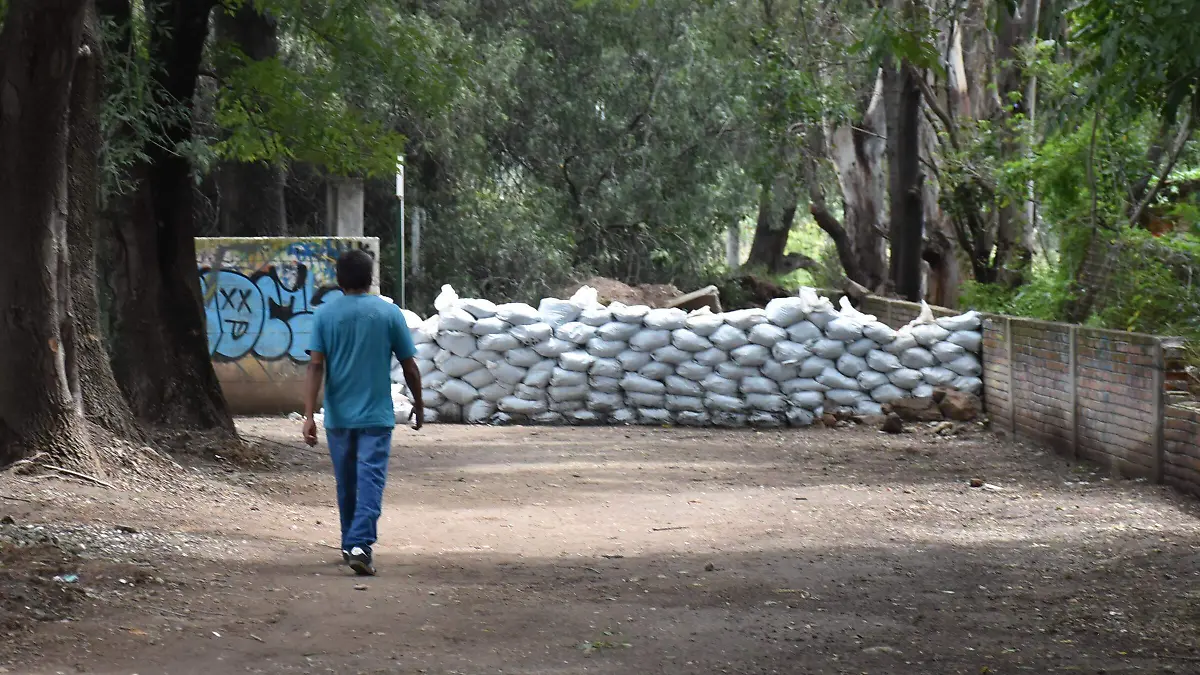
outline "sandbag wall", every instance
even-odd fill
[[[497,304],[477,299],[460,299],[446,286],[435,304],[439,313],[427,319],[405,312],[416,345],[428,421],[481,423],[592,424],[628,424],[742,427],[808,426],[826,411],[849,410],[865,415],[881,415],[883,405],[904,397],[931,397],[936,386],[981,393],[981,318],[975,313],[935,320],[929,312],[898,332],[843,302],[840,310],[808,288],[797,297],[775,299],[764,309],[739,310],[721,314],[598,303],[595,291],[586,287],[569,300],[546,299],[536,309],[526,304]],[[407,418],[410,406],[398,365],[392,370],[398,421]]]

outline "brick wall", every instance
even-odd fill
[[[1164,465],[1163,477],[1165,482],[1200,497],[1200,409],[1195,406],[1169,405],[1166,409],[1166,415],[1164,435]]]

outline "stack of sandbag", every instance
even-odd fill
[[[462,299],[447,285],[434,303],[438,313],[427,320],[405,313],[416,347],[428,421],[483,423],[597,424],[601,423],[741,427],[807,426],[825,412],[846,410],[865,415],[881,415],[884,405],[906,397],[931,397],[936,386],[980,393],[981,318],[975,313],[935,320],[927,307],[915,322],[897,331],[843,302],[840,309],[808,288],[797,297],[773,300],[767,307],[716,314],[704,309],[695,312],[598,303],[596,290],[585,287],[568,300],[544,299],[537,308],[519,303],[496,305],[485,300]],[[403,382],[397,363],[392,381]],[[397,419],[410,409],[397,405]]]

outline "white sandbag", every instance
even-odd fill
[[[922,383],[922,375],[920,371],[906,368],[892,372],[888,375],[891,383],[902,389],[911,391]]]
[[[847,345],[846,351],[851,354],[858,357],[865,357],[872,351],[878,349],[879,345],[872,340],[863,338]]]
[[[857,341],[863,337],[863,327],[861,323],[853,319],[839,317],[829,322],[824,331],[829,339],[837,340],[846,343]]]
[[[789,395],[788,400],[792,406],[802,408],[810,411],[822,406],[824,399],[824,392],[818,391],[798,391]]]
[[[776,382],[761,376],[743,378],[740,384],[740,391],[745,394],[775,394],[779,392],[779,386]]]
[[[861,400],[854,408],[856,414],[866,417],[881,417],[883,414],[883,408],[881,404],[871,400]]]
[[[886,345],[892,342],[896,337],[896,331],[885,324],[878,321],[875,321],[864,324],[863,329],[863,336],[881,345]]]
[[[472,402],[463,409],[463,418],[466,423],[471,424],[483,424],[488,423],[497,411],[497,407],[495,403],[487,400],[477,400]]]
[[[982,366],[978,358],[972,354],[966,354],[945,365],[947,368],[965,377],[979,377],[982,373]]]
[[[696,354],[694,358],[696,362],[702,365],[714,368],[729,360],[728,353],[715,347]]]
[[[625,398],[626,404],[635,408],[663,408],[665,405],[665,395],[660,395],[648,394],[637,392],[627,392]]]
[[[610,341],[626,342],[643,329],[637,324],[615,321],[605,324],[597,329],[596,334],[599,338]]]
[[[723,325],[712,334],[709,339],[717,348],[725,352],[729,352],[733,350],[749,343],[748,337],[745,332],[731,325]]]
[[[607,307],[597,307],[593,308],[583,309],[578,320],[586,325],[598,328],[612,321],[612,315]]]
[[[573,304],[584,309],[596,307],[601,307],[598,290],[593,287],[587,285],[583,285],[573,294],[569,300]]]
[[[577,319],[582,311],[582,307],[568,300],[563,300],[552,298],[541,299],[538,309],[538,313],[542,320],[553,327],[557,327]]]
[[[548,399],[546,392],[545,386],[535,386],[522,383],[515,388],[514,395],[518,398],[534,401],[544,401]]]
[[[540,315],[536,309],[524,303],[505,303],[497,306],[495,316],[508,323],[515,326],[535,324],[541,321]]]
[[[588,409],[593,411],[606,413],[614,411],[624,406],[624,399],[622,395],[597,391],[590,391],[586,400]]]
[[[672,345],[677,348],[684,351],[694,353],[701,352],[713,348],[713,344],[707,338],[703,337],[688,329],[677,329],[672,332]]]
[[[804,320],[810,308],[801,297],[790,297],[788,298],[776,298],[767,303],[765,311],[768,321],[776,326],[786,329]]]
[[[462,377],[462,380],[478,390],[495,382],[495,376],[486,368],[482,368],[471,372]]]
[[[592,338],[596,336],[598,329],[595,327],[577,321],[575,322],[570,322],[559,327],[555,331],[555,337],[572,343],[578,345],[585,345]]]
[[[879,387],[891,383],[886,373],[869,370],[858,375],[857,379],[860,389],[866,391],[870,391]]]
[[[553,359],[558,358],[570,351],[576,349],[576,345],[567,341],[552,337],[550,339],[533,346],[533,350],[540,355],[544,357]]]
[[[782,383],[799,377],[799,368],[795,365],[786,365],[771,358],[760,369],[764,376],[776,382]]]
[[[597,337],[588,340],[586,347],[587,352],[599,358],[612,358],[627,350],[628,346],[626,342],[622,341],[612,341]]]
[[[670,411],[660,408],[642,408],[638,410],[638,419],[641,424],[649,426],[654,425],[668,425],[673,423],[674,416]]]
[[[523,383],[527,385],[542,388],[547,387],[556,367],[556,361],[550,359],[546,359],[535,364],[529,368]]]
[[[433,342],[429,342],[415,346],[414,356],[418,359],[434,360],[443,350],[440,346]]]
[[[466,405],[478,398],[478,390],[474,387],[464,381],[457,379],[451,379],[441,385],[438,390],[446,399],[460,405]]]
[[[427,376],[422,376],[422,388],[425,390],[436,390],[443,384],[449,380],[449,377],[444,373],[436,370]]]
[[[494,317],[496,313],[496,306],[491,300],[470,298],[468,299],[460,299],[456,306],[468,312],[478,320],[488,319]]]
[[[904,332],[898,332],[894,340],[883,346],[883,350],[894,355],[899,355],[910,349],[916,348],[919,346],[916,340],[910,333]]]
[[[441,420],[436,407],[427,404],[425,410],[425,421],[426,425],[439,423]]]
[[[437,407],[437,416],[440,421],[446,423],[458,423],[462,421],[462,405],[451,401],[448,401]]]
[[[402,399],[393,401],[394,421],[395,425],[407,424],[412,417],[413,405],[406,397]]]
[[[515,366],[510,363],[504,361],[487,365],[487,367],[498,381],[514,385],[523,381],[527,373],[527,368],[523,368]]]
[[[671,332],[664,330],[641,330],[629,340],[629,347],[634,351],[651,352],[671,344]]]
[[[866,360],[868,365],[871,370],[886,374],[900,369],[902,366],[900,359],[896,356],[881,350],[873,350],[867,354]]]
[[[848,377],[855,378],[860,374],[868,369],[868,364],[864,358],[847,353],[838,358],[837,367],[840,372]]]
[[[856,378],[847,376],[833,368],[829,368],[816,378],[819,383],[826,386],[830,389],[855,390],[859,390],[859,385]]]
[[[748,416],[743,414],[717,411],[711,414],[712,425],[716,427],[733,429],[746,427],[748,423]]]
[[[637,374],[648,379],[659,381],[663,381],[674,373],[674,365],[656,361],[652,361],[638,370]]]
[[[831,388],[812,378],[801,377],[782,383],[780,387],[783,394],[790,395],[800,392],[817,392],[822,394]]]
[[[638,352],[630,350],[626,350],[619,353],[616,357],[618,361],[625,371],[637,371],[653,360],[652,356],[645,352]]]
[[[732,362],[728,362],[718,365],[715,371],[720,376],[739,381],[747,377],[761,376],[761,372],[758,368],[742,366]]]
[[[714,373],[703,380],[700,384],[706,392],[728,396],[735,396],[739,390],[739,382],[737,381],[722,377]]]
[[[774,347],[777,343],[787,340],[788,336],[785,329],[769,323],[765,323],[756,326],[751,329],[748,334],[748,338],[751,343],[763,346],[769,349]]]
[[[763,365],[771,358],[771,352],[767,347],[755,344],[751,344],[732,350],[731,355],[732,360],[738,365],[746,367],[758,367]]]
[[[684,328],[686,324],[687,317],[687,313],[683,310],[676,308],[664,308],[662,309],[653,309],[647,313],[643,320],[643,325],[648,328],[654,330],[665,330],[672,331]]]
[[[920,345],[929,348],[936,344],[945,340],[950,335],[949,331],[935,324],[925,324],[912,327],[910,331],[912,335]]]
[[[532,349],[526,348],[516,348],[505,352],[505,360],[510,364],[518,367],[529,368],[545,361],[546,359]]]
[[[696,382],[700,382],[713,373],[713,368],[694,361],[690,361],[678,365],[676,369],[677,375],[686,379]]]
[[[486,366],[486,365],[504,361],[504,355],[498,352],[488,350],[478,349],[470,355],[470,358]]]
[[[788,408],[787,399],[778,394],[746,394],[746,401],[747,406],[750,410],[773,412],[783,412]]]
[[[692,353],[680,349],[672,345],[667,345],[653,351],[653,357],[656,361],[674,366],[687,362],[692,360]]]
[[[439,331],[436,340],[437,344],[447,351],[457,356],[467,357],[478,348],[476,338],[468,333],[453,331]]]
[[[495,334],[485,335],[478,338],[477,343],[479,349],[504,353],[514,349],[518,349],[521,345],[520,341],[508,333]]]
[[[589,372],[597,358],[584,351],[577,350],[565,353],[559,357],[559,364],[563,369],[585,373]]]
[[[627,408],[621,408],[612,412],[609,417],[610,423],[617,425],[631,425],[637,421],[637,416],[634,410]]]
[[[955,331],[947,338],[946,342],[958,345],[970,353],[979,354],[982,348],[982,337],[981,333],[974,331]]]
[[[557,401],[551,398],[548,405],[548,410],[552,412],[556,412],[565,414],[586,409],[585,401],[581,399],[562,401]]]
[[[431,389],[422,389],[422,401],[424,406],[428,409],[435,409],[446,402],[446,398],[439,392]]]
[[[957,379],[952,384],[953,388],[959,391],[970,393],[976,395],[982,394],[984,389],[984,384],[982,380],[977,377],[968,377],[964,376]]]
[[[806,319],[823,331],[826,329],[831,322],[841,318],[839,314],[831,308],[829,309],[820,309],[809,313]]]
[[[480,399],[494,403],[505,397],[514,395],[515,391],[515,384],[506,383],[498,381],[479,389]]]
[[[768,322],[765,310],[756,308],[729,311],[724,314],[725,323],[744,332],[749,331],[755,326]]]
[[[561,387],[586,386],[589,378],[586,372],[577,371],[565,369],[561,367],[554,367],[550,381],[550,386]]]
[[[589,393],[589,389],[586,383],[585,384],[573,386],[551,386],[547,388],[547,393],[550,399],[557,402],[574,401],[585,401]]]
[[[724,320],[723,315],[712,313],[706,306],[700,310],[694,312],[689,315],[685,323],[685,328],[702,337],[709,337],[724,324]]]
[[[786,340],[777,343],[772,349],[772,354],[774,359],[786,365],[792,365],[801,363],[811,356],[811,352],[803,345],[794,341]]]
[[[449,283],[441,286],[439,294],[435,297],[434,304],[435,311],[439,313],[452,308],[456,306],[459,300],[459,296]]]
[[[812,342],[820,339],[824,336],[820,329],[816,325],[806,320],[788,327],[788,336],[790,341],[806,345]]]
[[[971,311],[959,316],[949,317],[944,317],[936,320],[937,325],[946,330],[951,332],[966,331],[978,331],[982,325],[982,316],[976,311]]]
[[[825,393],[826,400],[838,406],[852,407],[867,398],[862,392],[850,390],[835,389]]]
[[[429,342],[433,342],[438,330],[440,324],[439,317],[435,315],[416,327],[409,330],[415,346],[417,345]]]
[[[420,326],[423,324],[424,320],[418,315],[416,313],[406,309],[402,309],[401,311],[406,324],[410,331],[416,330]]]
[[[863,313],[853,306],[849,298],[844,296],[839,299],[839,314],[844,318],[848,318],[856,321],[861,324],[873,322],[877,320],[876,316]]]
[[[620,362],[613,358],[597,358],[589,369],[589,374],[592,376],[615,378],[619,378],[624,376],[625,371]]]
[[[582,426],[587,426],[599,424],[602,420],[598,414],[589,410],[582,409],[568,412],[564,414],[570,424]]]
[[[892,384],[886,384],[871,390],[871,397],[877,402],[883,404],[889,404],[906,397],[909,393]]]
[[[803,362],[800,367],[799,372],[799,377],[804,378],[815,378],[829,369],[836,369],[835,361],[817,356],[813,356]]]
[[[535,345],[550,339],[553,335],[554,329],[550,324],[543,322],[538,323],[514,326],[510,329],[509,334],[518,339],[522,343],[527,346]]]
[[[532,415],[530,420],[532,424],[548,426],[560,426],[566,424],[566,419],[561,413],[550,411]]]
[[[809,350],[815,355],[825,359],[834,360],[840,357],[845,351],[845,343],[837,340],[827,339],[821,339],[814,342],[809,346]]]
[[[627,306],[621,303],[612,303],[609,307],[613,317],[617,321],[641,325],[644,318],[649,312],[650,308],[644,305]]]
[[[631,373],[624,376],[621,381],[621,387],[627,393],[641,393],[655,395],[661,395],[665,394],[666,385],[662,382],[650,379],[635,373]]]
[[[789,426],[795,428],[805,428],[811,426],[815,423],[816,418],[814,414],[808,410],[800,408],[792,408],[786,413],[785,417]]]
[[[416,359],[416,363],[419,371],[422,377],[428,376],[436,370],[436,365],[432,359]]]
[[[948,341],[945,341],[934,344],[930,351],[938,361],[943,364],[949,363],[966,354],[966,350],[961,346]]]
[[[442,352],[434,361],[438,368],[448,376],[452,378],[460,378],[470,372],[484,368],[484,364],[470,358],[455,356],[447,352]]]
[[[594,391],[615,394],[619,394],[623,391],[620,386],[620,378],[599,376],[592,376],[589,379],[590,388]]]
[[[932,354],[927,350],[920,347],[916,347],[905,351],[901,353],[899,359],[902,365],[906,368],[918,370],[925,368],[935,366],[936,360]]]
[[[935,389],[932,385],[926,384],[922,384],[912,390],[911,395],[914,398],[932,398]]]
[[[718,394],[710,393],[705,396],[705,406],[709,411],[716,412],[740,413],[745,411],[747,407],[745,402],[742,398]]]
[[[456,307],[451,307],[439,311],[441,330],[447,331],[470,332],[476,322],[475,318],[469,313]]]
[[[680,411],[676,413],[676,423],[681,426],[692,427],[706,427],[712,424],[711,417],[705,412]]]
[[[677,375],[669,375],[665,381],[667,394],[676,396],[695,397],[702,397],[705,391],[700,383],[686,379]]]

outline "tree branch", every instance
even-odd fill
[[[1136,206],[1129,220],[1130,226],[1136,226],[1149,205],[1157,196],[1165,184],[1178,161],[1181,154],[1191,137],[1193,128],[1193,115],[1189,109],[1182,120],[1179,132],[1170,150],[1167,162],[1162,168],[1155,186],[1145,194]]]

